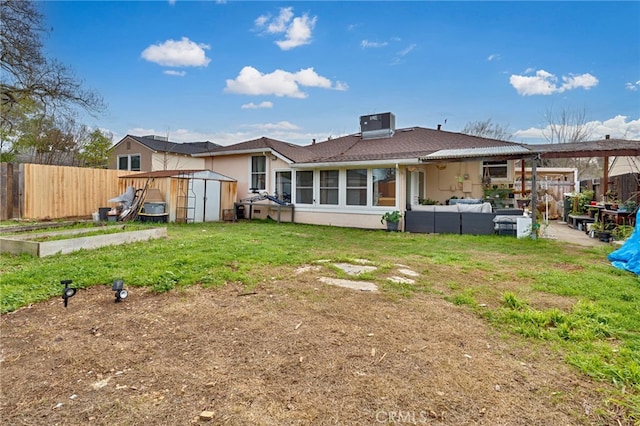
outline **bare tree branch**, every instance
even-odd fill
[[[491,118],[484,121],[471,122],[467,123],[461,132],[462,133],[480,137],[501,140],[510,140],[513,135],[508,129],[508,126],[503,126],[496,123],[493,123]]]
[[[81,83],[67,67],[55,60],[44,57],[42,50],[41,34],[47,31],[43,26],[44,18],[37,8],[35,2],[22,0],[0,0],[0,67],[2,71],[0,79],[0,125],[5,133],[10,132],[16,124],[12,119],[18,118],[19,114],[11,114],[11,110],[28,100],[38,103],[43,111],[51,113],[60,112],[71,114],[74,108],[81,108],[93,114],[101,113],[106,107],[101,97],[93,91],[84,89]]]

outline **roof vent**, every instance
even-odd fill
[[[394,135],[395,127],[395,115],[389,112],[385,113],[362,116],[360,118],[360,127],[363,139],[367,139],[388,138]]]

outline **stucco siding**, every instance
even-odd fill
[[[151,155],[152,170],[149,171],[166,170],[200,170],[205,169],[205,162],[203,158],[199,157],[193,157],[182,155],[178,155],[167,153],[158,152]]]

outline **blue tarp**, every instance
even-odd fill
[[[640,276],[640,220],[637,220],[634,230],[632,234],[619,249],[609,254],[608,259],[614,267],[632,272]]]

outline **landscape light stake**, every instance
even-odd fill
[[[60,281],[60,283],[65,286],[62,297],[64,301],[64,307],[66,308],[68,303],[68,299],[74,296],[76,292],[75,288],[68,287],[70,286],[68,285],[72,283],[72,280],[64,280]]]
[[[115,303],[118,303],[127,298],[128,294],[127,290],[123,288],[124,284],[124,282],[122,279],[118,279],[113,282],[112,286],[112,290],[115,291]]]

